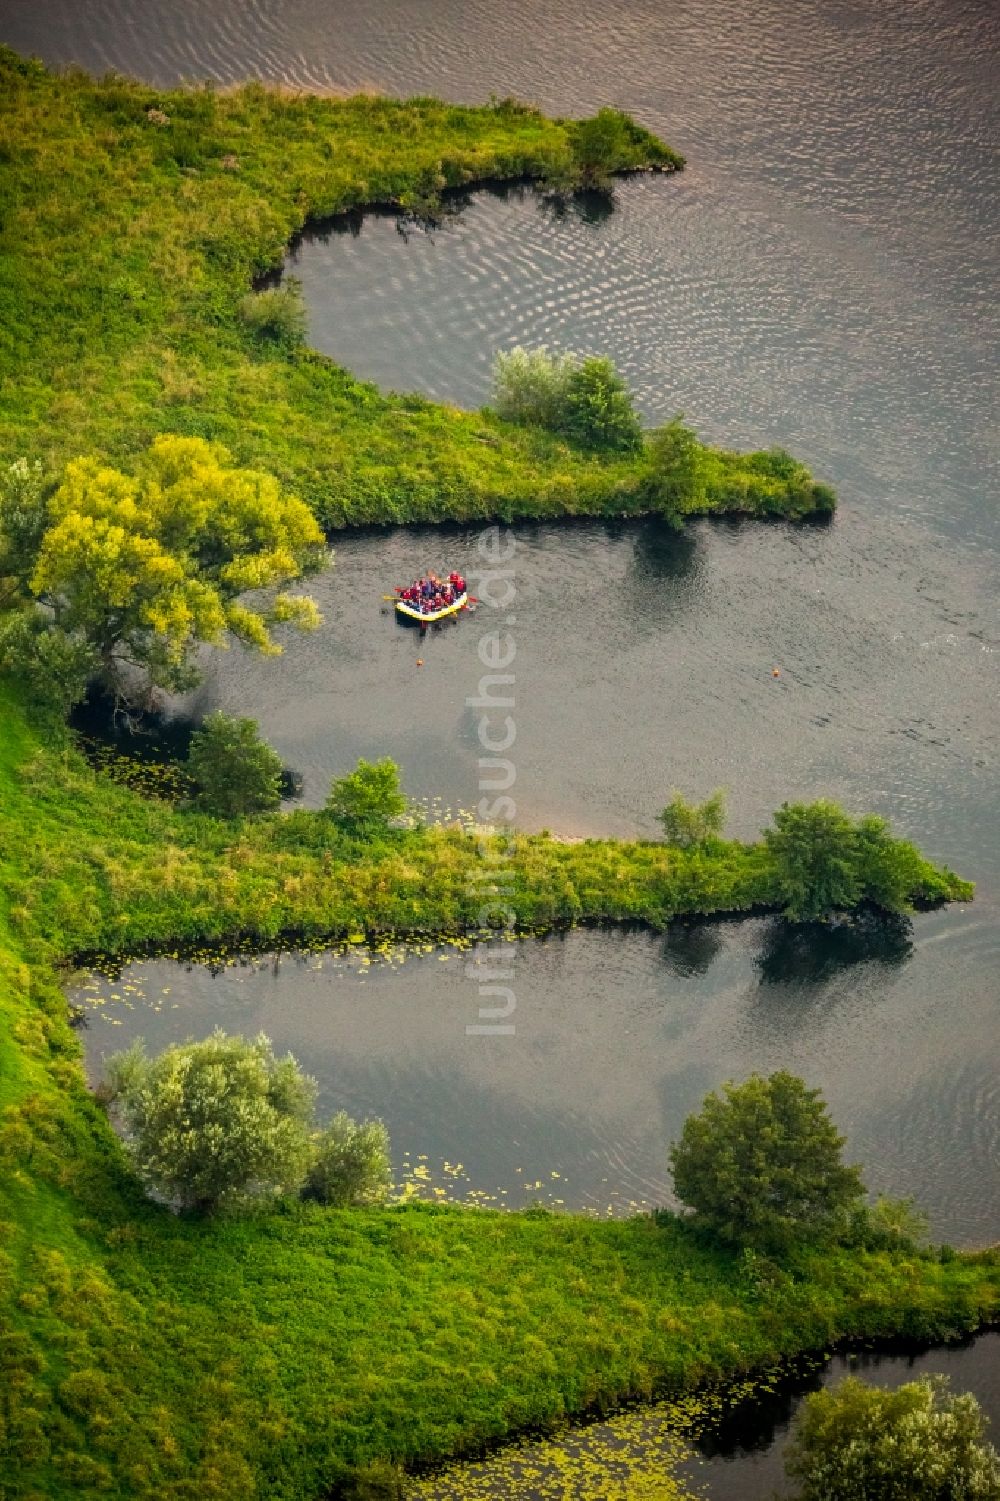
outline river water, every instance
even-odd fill
[[[389,1116],[398,1152],[469,1168],[468,1187],[516,1201],[517,1177],[565,1174],[564,1199],[602,1212],[663,1194],[662,1146],[706,1088],[755,1067],[791,1066],[822,1086],[873,1186],[919,1197],[938,1232],[967,1245],[1000,1235],[996,1170],[1000,1137],[1000,842],[997,838],[997,457],[994,362],[998,247],[995,177],[997,14],[991,0],[628,3],[611,11],[594,0],[497,7],[480,0],[222,0],[151,8],[134,0],[6,0],[0,39],[46,58],[156,78],[259,76],[307,88],[434,92],[472,101],[509,91],[565,114],[612,102],[630,109],[689,157],[684,174],[620,185],[612,212],[552,213],[533,193],[480,194],[440,232],[402,235],[384,215],[305,238],[287,268],[305,283],[312,341],[367,378],[470,405],[484,399],[493,350],[523,342],[608,351],[621,365],[650,421],[681,411],[706,438],[736,446],[785,443],[839,490],[842,506],[830,528],[697,525],[680,539],[655,526],[517,529],[516,795],[521,822],[570,834],[645,832],[674,784],[695,795],[728,784],[734,833],[751,835],[783,798],[826,794],[880,813],[980,884],[976,903],[877,934],[786,934],[772,924],[716,925],[667,936],[581,934],[517,949],[517,1035],[505,1039],[465,1036],[477,995],[458,958],[414,957],[403,971],[348,960],[169,978],[145,966],[146,992],[172,991],[164,1005],[105,1003],[126,1025],[91,1024],[91,1049],[139,1024],[155,1044],[238,1013],[296,1049],[336,1099]],[[471,564],[476,538],[459,530],[340,538],[336,571],[317,583],[327,627],[271,663],[234,654],[211,672],[198,704],[252,712],[288,761],[303,771],[308,802],[359,755],[393,754],[413,794],[468,808],[477,796],[474,725],[465,702],[478,678],[476,619],[427,638],[418,670],[415,642],[380,613],[379,595],[423,568]]]

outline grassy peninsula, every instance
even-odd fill
[[[324,526],[571,515],[635,515],[657,508],[648,493],[646,455],[596,455],[545,432],[408,396],[386,396],[315,352],[259,336],[240,311],[254,278],[279,265],[289,240],[306,222],[375,203],[429,212],[443,190],[492,179],[533,179],[565,186],[624,170],[677,171],[684,159],[626,116],[605,117],[604,133],[581,122],[552,120],[512,100],[477,108],[364,96],[336,100],[279,93],[252,84],[237,90],[163,90],[121,79],[55,74],[0,47],[0,452],[40,459],[53,473],[81,452],[124,464],[161,432],[221,440],[240,463],[262,466],[307,501]],[[833,496],[798,463],[708,449],[699,510],[797,516],[832,510]]]
[[[415,1204],[372,1210],[329,1210],[297,1204],[249,1219],[182,1220],[143,1197],[107,1119],[85,1086],[60,982],[59,962],[82,948],[117,949],[250,932],[264,941],[291,927],[314,936],[363,927],[456,931],[470,920],[469,866],[489,857],[463,832],[419,829],[364,853],[340,843],[322,814],[301,813],[230,824],[177,810],[98,777],[73,749],[42,745],[12,691],[3,690],[0,759],[0,1309],[0,1488],[7,1497],[298,1498],[395,1495],[379,1464],[416,1466],[634,1397],[730,1378],[846,1336],[944,1337],[998,1316],[1000,1257],[836,1248],[803,1252],[793,1269],[757,1268],[740,1255],[697,1242],[675,1219],[610,1222]],[[666,920],[674,911],[733,909],[773,899],[774,870],[764,845],[723,844],[715,860],[650,845],[598,841],[568,847],[542,836],[519,836],[514,856],[519,917],[527,928],[581,918]],[[922,861],[915,895],[967,897],[968,885]]]

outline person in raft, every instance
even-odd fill
[[[466,585],[464,578],[458,571],[452,571],[446,583],[433,573],[414,581],[409,588],[398,591],[400,598],[424,614],[431,614],[450,606],[465,593]]]

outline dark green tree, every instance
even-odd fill
[[[648,447],[648,472],[646,482],[647,492],[652,503],[667,519],[679,522],[686,513],[701,506],[705,497],[705,449],[692,430],[683,424],[681,417],[677,416],[652,434]]]
[[[1000,1455],[985,1440],[985,1419],[973,1394],[952,1394],[946,1376],[924,1377],[891,1391],[849,1377],[836,1386],[807,1396],[796,1418],[785,1456],[786,1471],[800,1482],[799,1501],[1000,1501]]]
[[[609,358],[593,356],[582,360],[570,373],[566,384],[563,408],[562,429],[568,438],[584,447],[615,451],[636,451],[642,443],[641,429],[628,388]]]
[[[858,875],[866,898],[888,911],[901,912],[909,908],[913,892],[919,890],[928,864],[910,842],[893,837],[887,820],[873,814],[861,817],[856,823],[856,858]]]
[[[698,1221],[727,1242],[780,1253],[797,1241],[828,1238],[846,1228],[853,1208],[865,1195],[858,1168],[842,1163],[844,1138],[837,1132],[818,1090],[809,1090],[800,1078],[781,1070],[767,1078],[755,1074],[741,1084],[726,1083],[721,1092],[708,1095],[700,1112],[690,1116],[670,1153],[675,1189],[680,1200],[695,1212]]]
[[[774,814],[774,827],[764,832],[765,843],[775,861],[779,898],[785,905],[786,916],[797,920],[809,920],[824,917],[833,911],[853,909],[863,897],[863,882],[860,867],[857,830],[852,819],[835,803],[824,799],[811,804],[785,804]]]
[[[362,758],[355,769],[332,783],[326,806],[335,821],[349,832],[368,835],[385,829],[391,820],[400,816],[406,811],[407,801],[400,788],[398,767],[389,757],[372,764]]]
[[[280,805],[282,768],[280,757],[259,735],[256,722],[249,718],[231,718],[219,710],[206,717],[202,727],[192,735],[188,764],[189,771],[197,786],[196,805],[219,817],[232,818],[273,811]]]

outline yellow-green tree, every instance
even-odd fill
[[[280,588],[323,561],[325,540],[311,512],[298,498],[285,494],[273,476],[235,467],[227,450],[200,439],[166,435],[157,438],[130,476],[92,457],[72,460],[47,506],[47,518],[26,583],[31,597],[44,614],[47,630],[84,645],[92,652],[94,674],[117,698],[129,700],[155,686],[178,690],[197,681],[191,657],[198,643],[225,645],[229,634],[265,653],[279,652],[270,628],[280,621],[311,629],[319,619],[313,600],[279,592],[265,605],[248,603],[241,596],[252,590]]]

